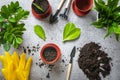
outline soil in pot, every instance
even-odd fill
[[[101,80],[100,74],[104,77],[105,77],[110,74],[111,69],[110,62],[112,60],[109,56],[108,58],[107,52],[106,54],[105,52],[99,49],[102,47],[97,44],[93,42],[92,42],[90,43],[89,43],[85,45],[81,48],[80,53],[78,60],[78,64],[79,66],[89,79],[90,80]]]
[[[44,57],[46,61],[51,61],[55,60],[57,56],[57,52],[55,48],[51,47],[46,48],[43,52],[43,57]]]
[[[37,8],[37,7],[32,4],[32,8],[34,9],[37,14],[42,14],[47,11],[48,7],[49,9],[48,1],[46,0],[35,0],[32,2],[39,6],[45,11],[43,12]]]
[[[77,0],[77,4],[76,5],[80,10],[84,10],[88,9],[90,5],[90,1],[88,0]]]

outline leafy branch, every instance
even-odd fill
[[[18,1],[14,2],[11,2],[11,3],[7,5],[3,5],[1,8],[0,13],[0,31],[1,29],[0,34],[0,45],[4,45],[3,46],[6,51],[10,51],[9,50],[12,44],[14,47],[14,48],[18,48],[19,45],[23,42],[23,38],[22,37],[23,31],[24,31],[26,30],[24,26],[25,24],[21,22],[22,19],[26,19],[28,17],[29,13],[29,12],[23,9],[20,6]]]

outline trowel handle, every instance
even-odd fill
[[[73,64],[69,63],[67,73],[66,80],[70,80],[71,71],[72,67],[72,65]]]
[[[61,0],[61,1],[57,9],[57,10],[61,10],[61,9],[63,5],[66,0]]]
[[[67,5],[66,3],[66,8],[69,8],[71,4],[72,0],[68,0]]]

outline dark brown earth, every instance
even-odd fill
[[[111,68],[110,63],[111,59],[112,58],[108,57],[108,54],[101,50],[99,49],[102,47],[97,44],[93,42],[86,44],[81,48],[80,53],[78,60],[78,64],[79,66],[89,79],[90,80],[101,80],[101,77],[99,76],[100,72],[104,78],[105,77],[110,74]]]
[[[45,59],[45,60],[49,61],[53,61],[57,56],[57,50],[56,52],[55,48],[51,47],[46,48],[43,52],[43,56]]]
[[[41,7],[44,11],[44,12],[43,12],[38,9],[32,4],[32,8],[34,9],[36,13],[41,14],[45,12],[46,12],[49,6],[47,0],[34,0],[33,2]]]

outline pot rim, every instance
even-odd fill
[[[81,16],[81,17],[86,15],[92,10],[90,10],[86,12],[82,12],[77,9],[76,10],[75,3],[76,2],[73,2],[72,7],[73,11],[77,16]]]
[[[78,10],[82,12],[86,12],[92,9],[93,5],[93,0],[89,0],[90,4],[88,8],[88,9],[83,10],[79,9],[77,5],[76,6],[77,0],[74,0],[75,6]]]
[[[52,43],[47,43],[49,44],[45,44],[42,48],[40,52],[40,56],[42,61],[47,64],[52,64],[58,61],[61,56],[61,52],[60,49],[56,44]],[[57,54],[56,58],[52,61],[48,61],[44,59],[46,58],[43,57],[43,51],[47,48],[48,48],[51,47],[55,49],[57,53]]]

